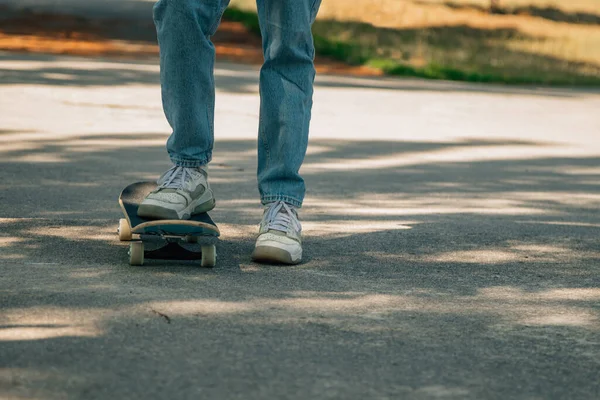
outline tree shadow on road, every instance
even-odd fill
[[[269,393],[286,393],[285,385],[298,385],[291,398],[320,397],[324,388],[345,398],[404,395],[409,397],[492,398],[500,391],[510,398],[525,393],[545,397],[564,394],[585,398],[597,388],[598,290],[598,182],[600,157],[573,157],[449,162],[415,161],[407,165],[368,168],[368,162],[383,159],[400,160],[441,151],[477,152],[480,148],[546,146],[539,142],[507,140],[440,142],[369,142],[314,140],[305,164],[309,191],[304,213],[306,262],[296,267],[259,266],[249,260],[259,213],[254,177],[254,140],[217,141],[211,178],[219,201],[213,216],[223,231],[218,267],[207,271],[189,263],[128,267],[125,245],[119,243],[113,231],[120,214],[116,200],[120,189],[135,179],[148,179],[164,169],[162,146],[125,146],[147,139],[147,134],[112,134],[104,138],[113,145],[81,153],[73,141],[42,140],[27,150],[4,155],[0,167],[3,181],[1,225],[1,264],[4,272],[0,334],[8,391],[17,392],[25,387],[52,399],[69,385],[78,398],[127,390],[114,376],[136,377],[136,390],[149,398],[162,398],[175,376],[184,396],[199,385],[215,396],[246,386],[248,397],[260,397],[269,382]],[[551,383],[569,373],[570,384],[536,384],[540,373]],[[346,159],[364,162],[360,168],[338,168]],[[292,373],[299,365],[309,365],[301,378]],[[153,386],[158,375],[166,384]],[[56,162],[35,162],[48,156]]]
[[[510,238],[514,229],[536,236],[535,242],[541,246],[559,246],[560,240],[569,254],[585,242],[555,237],[562,231],[576,230],[584,236],[600,224],[597,214],[597,181],[600,176],[598,157],[555,157],[526,159],[424,162],[421,156],[438,152],[453,152],[470,154],[480,149],[545,146],[543,143],[509,140],[468,140],[449,142],[411,142],[391,141],[361,142],[316,139],[312,143],[303,168],[308,187],[305,223],[314,232],[329,232],[322,238],[307,238],[315,252],[307,251],[308,260],[326,262],[327,253],[349,261],[362,254],[371,261],[382,255],[401,257],[407,254],[434,254],[473,250],[478,240],[483,240],[481,248],[499,249],[500,259],[513,251]],[[87,137],[64,139],[38,140],[27,149],[13,152],[1,163],[5,185],[12,189],[1,193],[4,208],[1,216],[9,226],[22,226],[31,246],[21,246],[19,241],[5,248],[5,255],[14,250],[16,259],[42,258],[43,262],[50,261],[44,254],[53,255],[51,249],[68,251],[71,242],[84,230],[86,239],[79,243],[99,250],[107,246],[106,239],[119,215],[116,199],[121,188],[136,179],[153,179],[167,166],[162,146],[145,146],[137,144],[152,137],[160,141],[166,136],[159,134],[115,134],[101,136],[101,141],[112,144],[91,152]],[[217,142],[216,157],[211,173],[213,185],[221,200],[214,217],[245,239],[237,244],[251,248],[254,225],[260,216],[255,179],[255,141],[227,140]],[[99,261],[110,264],[124,261],[119,243],[111,243],[116,252],[103,252]],[[82,262],[95,252],[70,253],[73,261]],[[56,227],[39,234],[36,229],[47,224]],[[451,244],[458,240],[467,240],[464,249]],[[100,229],[102,240],[93,240],[96,228]],[[34,239],[40,234],[45,238],[41,241]],[[343,262],[345,270],[353,267]],[[543,231],[552,232],[546,239]]]
[[[123,60],[76,57],[68,57],[52,55],[35,55],[12,53],[0,53],[0,85],[45,85],[61,87],[101,86],[105,87],[133,85],[160,85],[158,61],[154,58],[139,60]],[[588,89],[552,88],[540,86],[531,86],[525,87],[477,84],[443,81],[432,81],[417,79],[380,78],[376,77],[364,78],[323,74],[317,77],[315,87],[338,89],[349,88],[382,89],[393,91],[417,91],[491,93],[498,94],[524,94],[547,97],[576,97],[589,93],[597,93],[597,89]],[[259,68],[223,62],[216,65],[215,78],[218,90],[226,93],[258,94]]]
[[[256,140],[217,140],[210,176],[218,204],[212,215],[223,231],[217,269],[205,270],[192,263],[149,263],[144,267],[127,266],[126,245],[118,242],[115,229],[121,214],[116,200],[121,189],[134,180],[153,180],[168,166],[164,150],[165,133],[123,133],[55,138],[0,130],[4,143],[21,144],[18,150],[0,149],[1,207],[0,212],[0,358],[7,377],[1,384],[9,393],[59,399],[67,390],[70,398],[126,397],[130,390],[145,398],[167,398],[176,387],[181,397],[193,397],[199,386],[210,397],[228,397],[243,390],[245,398],[263,398],[270,394],[288,394],[287,398],[486,398],[530,396],[591,398],[597,389],[600,290],[598,285],[600,249],[598,245],[600,156],[513,156],[512,150],[538,150],[557,144],[523,139],[467,139],[447,141],[365,141],[313,139],[303,168],[308,190],[303,215],[305,262],[295,267],[262,266],[249,261],[261,212],[256,187]]]

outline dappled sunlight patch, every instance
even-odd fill
[[[59,220],[63,220],[67,218],[80,220],[82,218],[89,216],[89,212],[82,210],[76,211],[41,211],[36,214],[40,216],[39,220],[54,221]],[[91,188],[100,186],[100,184],[96,183],[89,186],[83,186],[87,188]],[[69,186],[68,184],[64,186]],[[76,187],[78,185],[73,185]]]
[[[19,152],[25,152],[46,151],[43,144],[29,141],[24,141],[24,138],[11,138],[10,135],[4,135],[4,137],[0,136],[0,154],[4,153],[3,158],[7,160],[8,154],[13,154]]]
[[[240,207],[248,207],[253,205],[257,205],[257,200],[255,199],[222,199],[224,200],[219,200],[219,206],[222,207],[236,208],[237,209]]]
[[[23,142],[19,141],[8,143],[1,139],[2,148],[0,153],[6,153],[3,157],[5,161],[17,162],[46,163],[65,163],[70,161],[74,154],[79,153],[91,153],[104,152],[118,149],[146,147],[164,147],[165,137],[144,139],[138,138],[129,138],[125,137],[121,139],[112,138],[64,140],[59,142]],[[27,154],[18,154],[23,152],[27,152]],[[47,134],[44,140],[48,140]]]
[[[420,387],[411,391],[411,394],[418,396],[425,396],[424,398],[435,399],[454,398],[452,399],[461,398],[469,398],[470,390],[465,388],[448,386],[440,385],[430,385],[426,386]]]
[[[308,200],[301,212],[303,232],[308,235],[323,235],[329,238],[342,237],[359,233],[369,233],[387,230],[409,230],[419,221],[409,220],[395,220],[391,221],[375,220],[328,220],[324,215],[388,215],[385,209],[364,210],[360,213],[353,211],[347,214],[337,210],[338,204],[331,210],[322,208],[323,204],[331,208],[331,202],[324,201],[317,203],[313,200]],[[255,235],[261,216],[261,210],[254,200],[241,200],[227,200],[219,201],[219,212],[227,214],[229,210],[248,215],[255,215],[256,224],[244,225],[236,224],[218,223],[224,239],[240,239]]]
[[[166,135],[154,138],[139,138],[141,137],[131,138],[126,137],[115,139],[117,138],[104,138],[69,141],[64,142],[64,147],[68,149],[69,152],[78,153],[91,153],[99,151],[104,151],[116,149],[147,147],[162,147],[165,143]]]
[[[206,270],[201,270],[198,275],[190,276],[186,276],[185,280],[188,280],[200,283],[201,282],[205,282],[217,279],[217,275],[212,272],[211,268]],[[181,275],[181,271],[162,271],[157,271],[151,273],[154,278],[169,279],[178,279]],[[192,268],[196,269],[197,266],[193,266]]]
[[[263,320],[260,314],[268,311],[271,322],[292,322],[301,317],[309,317],[316,312],[320,313],[323,318],[330,318],[332,323],[339,318],[345,318],[372,319],[371,316],[390,311],[396,296],[380,295],[364,295],[353,294],[346,296],[338,294],[327,296],[322,293],[315,293],[311,296],[307,293],[302,296],[295,296],[291,293],[292,298],[278,299],[263,299],[259,298],[240,302],[213,300],[171,301],[146,303],[132,308],[131,312],[137,313],[141,310],[146,314],[148,310],[167,315],[171,318],[175,316],[194,316],[211,315],[215,316],[233,314],[241,315],[246,314],[256,323]]]
[[[90,188],[99,186],[100,184],[96,182],[76,182],[61,180],[41,179],[38,185],[51,186],[69,187],[80,188]],[[69,212],[65,212],[61,215],[68,215]],[[71,212],[74,214],[77,212]],[[48,214],[51,215],[51,213]]]
[[[347,296],[333,296],[327,297],[322,293],[313,293],[310,297],[306,296],[289,299],[284,299],[277,301],[278,305],[298,311],[305,311],[318,310],[322,312],[331,312],[348,314],[358,311],[363,311],[377,310],[380,312],[393,309],[395,304],[405,296],[401,296],[378,294],[350,294]]]
[[[460,189],[465,187],[465,184],[461,182],[426,182],[428,183],[423,183],[430,187],[445,188],[455,188]]]
[[[512,243],[509,242],[509,247],[466,250],[446,252],[431,256],[427,255],[419,259],[422,261],[444,263],[476,264],[489,265],[510,263],[517,262],[565,262],[575,259],[587,259],[600,257],[600,252],[584,252],[578,251],[559,245]]]
[[[16,325],[14,326],[6,325],[0,328],[0,342],[5,341],[19,341],[36,340],[49,339],[63,337],[93,337],[100,336],[103,332],[92,326],[79,326],[75,325],[69,326],[53,325],[43,326],[30,326]]]
[[[334,202],[326,200],[308,199],[307,203],[312,207],[318,208],[321,213],[338,216],[406,216],[452,214],[462,214],[466,213],[492,215],[530,215],[550,214],[550,210],[540,207],[532,207],[523,201],[498,198],[474,198],[463,193],[451,193],[443,195],[428,194],[426,198],[413,196],[387,196],[378,194],[376,199],[370,198],[366,195],[360,196],[355,200],[338,200]]]
[[[209,181],[211,185],[218,184],[238,184],[247,181],[246,177],[241,176],[237,178],[231,177],[226,178],[213,175],[211,175]],[[219,204],[220,206],[220,201]]]
[[[324,145],[314,144],[314,145],[309,143],[306,154],[310,156],[331,152],[336,150],[334,146],[330,146]]]
[[[560,315],[554,314],[548,315],[534,316],[527,318],[523,318],[521,321],[522,324],[527,325],[560,326],[584,326],[588,325],[592,326],[597,325],[598,319],[596,316],[589,313],[575,313],[570,310],[566,314]]]
[[[24,222],[32,222],[37,220],[37,218],[0,218],[0,226],[14,224]]]
[[[495,250],[468,250],[466,251],[457,251],[449,252],[434,256],[424,257],[426,261],[438,262],[441,263],[464,263],[487,264],[499,264],[503,263],[514,262],[521,259],[518,255],[511,251]]]
[[[600,167],[566,167],[562,166],[559,172],[570,175],[581,175],[600,176]]]
[[[317,221],[302,221],[303,232],[310,235],[324,235],[330,238],[351,236],[357,234],[371,233],[380,231],[401,230],[407,230],[412,229],[412,225],[419,223],[415,221],[371,221],[367,220],[355,221],[342,221],[321,220]]]
[[[592,166],[585,166],[565,165],[561,164],[556,166],[535,166],[535,165],[528,167],[529,172],[546,173],[561,175],[581,175],[600,176],[600,167]],[[508,171],[515,172],[522,172],[518,167],[513,168],[509,167],[505,169]]]
[[[261,272],[264,268],[260,265],[255,263],[240,263],[239,266],[240,271],[244,273],[257,273]]]
[[[481,303],[488,302],[502,304],[509,308],[505,313],[515,324],[526,325],[565,326],[572,326],[600,328],[600,322],[595,312],[582,306],[580,302],[585,301],[597,301],[600,297],[600,289],[581,289],[577,288],[563,289],[553,289],[538,291],[526,291],[512,287],[493,287],[479,290],[478,296]],[[570,305],[569,302],[577,302],[577,305]]]
[[[81,270],[72,271],[68,273],[68,277],[72,279],[90,279],[101,278],[111,273],[107,270],[101,270],[93,269],[95,270],[87,269],[79,269]]]
[[[214,161],[209,165],[210,170],[217,169],[227,169],[232,167],[232,165],[225,161],[230,160],[237,162],[244,158],[249,159],[255,159],[257,156],[257,152],[255,148],[253,148],[246,150],[242,150],[234,152],[220,151],[215,157]],[[228,140],[227,139],[219,141],[216,145],[218,146],[226,145]],[[247,136],[244,136],[244,139],[247,139]],[[229,141],[232,141],[229,137]]]
[[[68,81],[73,79],[76,77],[72,74],[60,73],[52,73],[46,72],[48,73],[42,73],[41,76],[42,77],[46,79],[55,80],[59,80]]]
[[[79,59],[76,65],[68,58],[49,58],[51,59],[39,60],[32,59],[30,60],[2,60],[0,65],[8,67],[12,70],[22,70],[26,71],[35,70],[42,68],[45,70],[60,70],[75,71],[79,70],[86,71],[121,70],[125,64],[129,71],[159,72],[159,65],[152,63],[147,63],[135,61],[124,62],[104,60],[88,59]]]
[[[54,226],[50,225],[45,227],[43,230],[37,229],[33,229],[23,230],[24,233],[33,237],[40,236],[52,237],[71,240],[105,241],[114,238],[116,241],[116,228],[107,226],[102,227],[94,226]]]
[[[129,137],[132,132],[106,134],[102,132],[69,132],[65,131],[59,132],[51,132],[46,131],[40,132],[23,132],[17,131],[14,133],[7,133],[0,136],[0,143],[2,143],[2,147],[0,151],[7,152],[17,150],[35,150],[50,145],[54,147],[65,146],[72,146],[76,145],[83,146],[84,144],[93,143],[103,146],[107,143],[112,143],[113,146],[118,146],[139,139]],[[166,139],[167,135],[163,132],[144,132],[145,139],[150,139],[159,138]],[[12,143],[13,147],[9,147]]]
[[[479,295],[487,299],[496,300],[502,300],[506,301],[511,300],[519,300],[523,298],[523,296],[528,295],[524,291],[518,288],[507,286],[498,286],[494,287],[486,288],[479,289]]]
[[[63,163],[68,160],[62,155],[45,151],[42,153],[32,154],[28,154],[20,156],[12,157],[7,161],[15,162],[30,163]]]
[[[511,249],[521,252],[526,252],[538,254],[555,254],[555,255],[568,253],[572,253],[572,250],[565,247],[560,246],[556,245],[538,244],[526,244],[521,242],[521,243],[512,245]]]
[[[517,300],[521,301],[525,300],[536,301],[564,301],[568,300],[573,301],[589,301],[600,300],[600,288],[572,288],[550,289],[539,291],[525,291],[519,288],[502,286],[496,286],[498,287],[483,288],[479,290],[480,295],[487,299],[500,300]]]
[[[521,191],[512,192],[508,195],[518,200],[525,201],[550,201],[561,204],[573,206],[594,207],[600,206],[600,194],[587,192],[565,191],[553,191],[551,192],[545,191],[527,192]]]
[[[175,301],[153,302],[136,306],[135,309],[154,310],[172,316],[207,315],[219,315],[226,314],[243,313],[256,310],[257,305],[252,302],[231,302],[215,300],[191,300],[187,301]]]
[[[517,288],[507,287],[482,289],[472,296],[460,296],[423,289],[398,295],[388,294],[375,294],[352,292],[334,293],[312,292],[290,292],[287,297],[279,299],[257,298],[238,302],[214,300],[165,301],[144,303],[129,309],[129,312],[146,314],[151,311],[174,317],[181,316],[192,316],[247,315],[249,323],[264,323],[268,313],[268,323],[290,322],[317,318],[320,323],[338,325],[344,329],[361,331],[393,328],[397,330],[413,329],[407,324],[399,323],[398,318],[402,318],[402,313],[414,313],[438,315],[454,314],[458,316],[488,315],[496,318],[490,327],[497,323],[517,325],[572,326],[595,329],[600,327],[598,319],[593,310],[579,303],[585,299],[578,299],[578,305],[573,305],[561,298],[553,298],[552,291],[527,292]],[[584,301],[596,301],[595,294]],[[381,321],[381,325],[373,325],[373,321]]]
[[[154,147],[158,148],[163,147],[167,137],[166,133],[149,133],[145,132],[141,134],[127,133],[110,134],[90,132],[84,133],[80,131],[71,133],[65,132],[58,133],[50,132],[22,133],[14,133],[0,135],[0,154],[5,162],[34,163],[68,163],[77,158],[86,157],[88,153],[93,155],[126,149],[137,149],[141,147],[150,148]],[[81,183],[61,181],[61,185],[72,185]],[[60,123],[61,119],[53,119],[51,124]],[[72,109],[67,112],[78,114]],[[73,121],[74,126],[77,121]]]
[[[21,260],[25,259],[25,255],[18,251],[22,250],[27,250],[38,247],[37,245],[29,243],[23,238],[19,237],[11,236],[0,236],[0,260],[10,261],[14,261]],[[5,223],[11,219],[0,219],[0,226]]]
[[[149,320],[158,316],[166,319],[171,324],[177,324],[177,318],[216,318],[237,316],[239,324],[278,324],[316,323],[330,325],[343,330],[359,332],[394,331],[416,332],[420,325],[414,321],[415,315],[431,318],[451,315],[462,318],[480,317],[489,328],[491,335],[511,327],[526,326],[582,328],[596,330],[600,328],[600,323],[593,307],[600,297],[600,289],[590,288],[566,288],[531,291],[509,286],[483,288],[470,295],[460,295],[439,289],[417,288],[404,290],[397,294],[355,291],[337,292],[301,291],[280,292],[277,297],[254,296],[237,301],[222,300],[214,298],[144,301],[111,308],[75,308],[43,307],[5,310],[0,318],[0,322],[5,328],[0,330],[0,340],[34,340],[69,336],[94,337],[104,334],[103,327],[120,321]],[[100,275],[89,274],[82,270],[76,270],[72,277],[92,278]],[[261,267],[244,271],[257,273]],[[338,275],[334,274],[328,278],[336,279]],[[110,291],[109,286],[99,288]],[[209,279],[220,279],[217,275]]]
[[[0,341],[35,340],[63,337],[95,337],[100,336],[105,332],[99,327],[102,320],[110,311],[90,307],[85,309],[54,307],[31,307],[27,308],[21,308],[5,309],[0,317]]]
[[[312,174],[322,170],[333,171],[372,170],[386,168],[396,168],[429,164],[433,163],[437,164],[463,162],[462,163],[488,161],[544,158],[545,157],[572,157],[578,155],[590,155],[590,150],[583,147],[569,146],[562,143],[551,144],[547,143],[524,143],[520,145],[486,145],[474,146],[468,143],[463,146],[460,141],[456,142],[449,142],[449,146],[436,150],[430,150],[419,152],[411,152],[364,158],[328,158],[315,162],[306,162],[302,170]]]
[[[443,252],[438,254],[432,255],[428,253],[420,254],[406,254],[402,253],[396,254],[392,254],[385,252],[365,252],[364,254],[379,260],[390,262],[408,262],[442,264],[466,264],[486,266],[489,265],[507,265],[513,263],[565,263],[565,268],[570,268],[569,262],[576,260],[583,260],[596,259],[600,258],[600,252],[584,252],[560,248],[555,253],[550,249],[546,252],[536,252],[528,249],[516,250],[504,248],[498,248],[494,249],[487,249],[467,250]]]
[[[15,246],[20,246],[23,241],[24,243],[24,238],[12,237],[14,236],[6,237],[1,237],[0,235],[0,248],[5,248]]]
[[[0,254],[0,260],[4,260],[8,261],[15,260],[22,260],[26,258],[24,254],[15,253],[11,252],[12,253],[7,252],[3,252],[1,253]]]
[[[546,300],[557,300],[588,301],[600,300],[600,288],[566,288],[562,289],[549,289],[544,291],[537,294],[539,298]]]

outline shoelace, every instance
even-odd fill
[[[185,185],[189,180],[193,179],[193,175],[197,170],[190,168],[183,167],[179,166],[174,166],[162,175],[163,176],[157,181],[158,189],[166,188],[179,189],[185,189]]]
[[[301,225],[296,214],[288,204],[282,201],[276,201],[278,202],[271,203],[264,217],[268,230],[272,229],[278,231],[287,232],[290,224],[296,233],[301,230]]]

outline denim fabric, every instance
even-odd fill
[[[257,0],[257,5],[263,45],[264,61],[260,74],[260,120],[258,130],[258,187],[263,204],[281,200],[300,208],[305,194],[304,181],[299,173],[307,149],[315,72],[314,67],[314,48],[311,28],[322,0]],[[214,117],[215,91],[213,73],[216,52],[210,38],[215,32],[229,0],[159,0],[154,7],[154,17],[160,48],[161,82],[164,113],[173,131],[167,142],[167,149],[174,164],[189,167],[205,165],[211,161],[214,141]]]

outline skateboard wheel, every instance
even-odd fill
[[[187,235],[189,236],[185,236],[185,242],[190,243],[198,243],[198,238],[197,236],[193,236]]]
[[[131,228],[127,219],[123,218],[119,220],[119,224],[117,232],[118,232],[120,242],[121,241],[129,241],[132,239],[132,235]]]
[[[140,241],[135,242],[131,242],[129,250],[129,259],[130,265],[135,266],[139,266],[143,265],[144,261],[144,243]]]
[[[201,247],[201,266],[204,267],[214,267],[216,264],[216,249],[215,245],[206,245]]]

